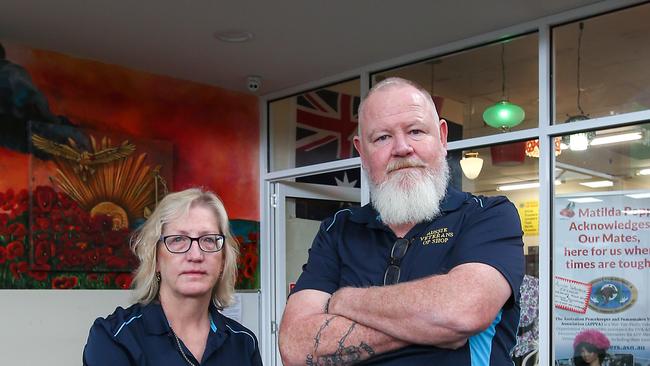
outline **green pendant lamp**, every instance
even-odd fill
[[[484,111],[483,116],[484,121],[491,127],[507,130],[521,123],[525,117],[525,111],[519,106],[508,101],[505,99],[489,107]]]
[[[483,119],[487,125],[507,131],[513,127],[521,123],[525,117],[525,111],[519,106],[509,102],[506,96],[505,89],[506,82],[505,77],[505,43],[502,43],[501,63],[502,65],[502,100],[487,108],[483,113]]]

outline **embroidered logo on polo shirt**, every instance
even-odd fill
[[[448,240],[454,236],[453,232],[449,231],[447,227],[438,229],[429,232],[420,238],[423,245],[436,244],[444,244],[448,242]]]

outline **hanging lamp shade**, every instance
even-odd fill
[[[477,178],[481,171],[483,164],[483,159],[479,158],[477,152],[470,152],[465,154],[463,158],[460,161],[461,170],[468,179],[472,180]]]
[[[573,134],[567,136],[563,136],[563,142],[568,146],[571,151],[582,151],[587,150],[591,142],[595,136],[595,132],[591,131],[586,132],[581,132]],[[589,116],[582,114],[577,115],[569,116],[565,123],[588,120]]]
[[[525,111],[521,107],[506,100],[503,100],[489,107],[484,111],[483,116],[484,121],[490,126],[494,128],[498,128],[506,130],[511,128],[521,123],[525,117]]]

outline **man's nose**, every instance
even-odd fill
[[[407,137],[401,134],[394,136],[393,155],[402,157],[407,156],[413,153],[413,149]]]

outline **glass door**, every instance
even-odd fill
[[[308,251],[319,228],[322,220],[335,214],[338,210],[350,207],[360,206],[361,197],[361,189],[347,186],[339,186],[294,182],[278,182],[273,184],[274,193],[273,198],[273,262],[274,273],[271,274],[273,279],[275,292],[273,297],[275,322],[274,330],[278,329],[290,289],[297,280],[301,272],[303,264],[307,261]],[[277,332],[274,332],[275,345],[276,365],[282,365],[277,345]]]

